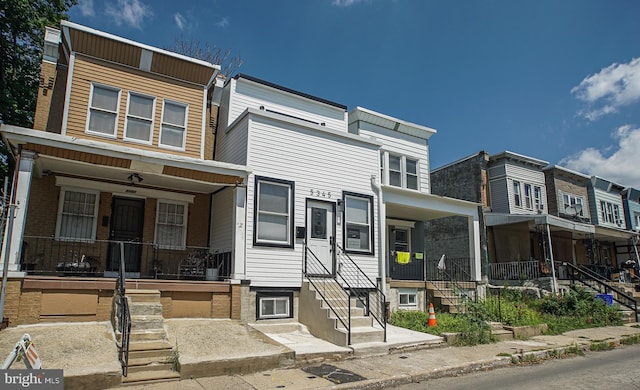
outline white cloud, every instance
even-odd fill
[[[366,1],[364,0],[333,0],[332,5],[340,7],[348,7],[361,2]]]
[[[215,24],[217,26],[223,28],[228,27],[230,23],[229,19],[227,17],[223,17],[220,21]]]
[[[78,2],[78,6],[82,15],[83,16],[88,17],[92,17],[95,15],[94,4],[93,0],[81,0]]]
[[[184,30],[184,26],[186,22],[186,19],[178,12],[174,15],[174,19],[177,25],[180,30]]]
[[[629,125],[625,125],[620,127],[611,134],[618,144],[611,148],[611,153],[606,150],[602,151],[595,148],[588,148],[562,160],[559,164],[573,170],[584,173],[588,175],[595,175],[622,185],[635,188],[640,189],[640,160],[640,127],[636,127]]]
[[[578,112],[578,115],[587,119],[593,121],[604,115],[617,112],[620,107],[625,106],[640,101],[640,58],[634,58],[630,62],[621,64],[615,63],[603,69],[599,72],[591,75],[582,80],[580,84],[571,89],[571,93],[579,99],[587,104],[587,108]]]
[[[140,29],[145,18],[150,18],[153,14],[151,7],[139,0],[118,0],[116,5],[108,4],[105,11],[107,15],[112,16],[116,24],[119,26],[124,23],[130,26]]]

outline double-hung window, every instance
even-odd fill
[[[293,247],[293,196],[294,182],[279,180],[260,177],[256,177],[256,192],[255,199],[256,219],[254,229],[254,244],[272,246]]]
[[[405,160],[405,176],[406,188],[418,190],[418,161],[407,158]]]
[[[133,92],[129,92],[126,122],[125,127],[125,139],[147,143],[151,143],[153,131],[153,118],[155,102],[156,98]]]
[[[89,106],[89,116],[87,124],[87,132],[95,133],[101,135],[112,137],[116,137],[116,130],[118,113],[118,109],[120,98],[120,89],[97,84],[92,84],[91,89],[91,100]]]
[[[389,185],[393,186],[402,187],[402,179],[401,160],[401,156],[397,156],[389,155]]]
[[[372,211],[373,197],[365,195],[350,193],[344,193],[345,232],[345,250],[349,252],[373,254],[373,222],[372,224],[373,215]]]
[[[532,209],[532,200],[531,185],[529,184],[524,184],[524,193],[525,207],[528,209]]]
[[[564,193],[562,197],[563,199],[563,213],[574,214],[580,216],[584,216],[583,203],[583,198],[568,194]]]
[[[513,183],[514,203],[515,206],[520,207],[522,206],[522,203],[520,189],[520,182],[514,180]]]
[[[187,123],[188,105],[182,103],[164,100],[159,144],[162,146],[177,149],[185,149],[185,144]]]
[[[162,200],[158,200],[155,233],[155,244],[162,248],[171,248],[180,249],[185,247],[186,243],[187,217],[188,206],[186,203]]]
[[[534,186],[534,206],[535,210],[541,210],[543,209],[542,196],[542,191],[541,187],[537,186]]]
[[[56,230],[56,237],[60,239],[86,240],[91,241],[95,239],[99,199],[99,193],[95,191],[76,189],[62,189],[60,199]]]

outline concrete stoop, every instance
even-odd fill
[[[162,313],[162,305],[160,301],[160,292],[156,290],[139,290],[134,289],[126,291],[131,317],[131,331],[129,339],[129,352],[127,376],[122,378],[123,385],[155,383],[178,380],[180,379],[180,373],[174,370],[178,368],[178,362],[174,360],[174,350],[168,341],[164,326],[164,319]]]
[[[493,335],[497,341],[506,341],[514,339],[514,334],[512,330],[505,329],[502,324],[503,323],[497,322],[488,322],[491,327],[491,331]]]
[[[349,333],[347,328],[338,318],[333,310],[339,313],[347,313],[350,309],[351,319],[351,344],[384,341],[384,331],[373,326],[373,318],[365,315],[364,309],[358,306],[355,298],[349,298],[347,294],[335,280],[330,279],[324,282],[326,290],[331,292],[330,296],[344,295],[342,299],[331,299],[325,300],[310,282],[304,282],[301,288],[299,318],[300,322],[305,325],[314,336],[328,341],[339,346],[345,347],[349,345]],[[350,299],[350,304],[345,302]]]

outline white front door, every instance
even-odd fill
[[[334,211],[335,207],[334,203],[310,200],[307,202],[306,225],[306,239],[308,248],[323,266],[316,265],[314,269],[322,270],[322,274],[334,275],[334,257],[333,246],[335,238],[335,226]]]

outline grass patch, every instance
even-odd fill
[[[620,339],[620,343],[624,345],[631,345],[640,343],[640,334],[636,334],[636,335],[627,336]]]
[[[601,341],[599,342],[594,342],[590,344],[589,350],[592,351],[603,351],[610,350],[615,348],[615,344],[613,342]]]

